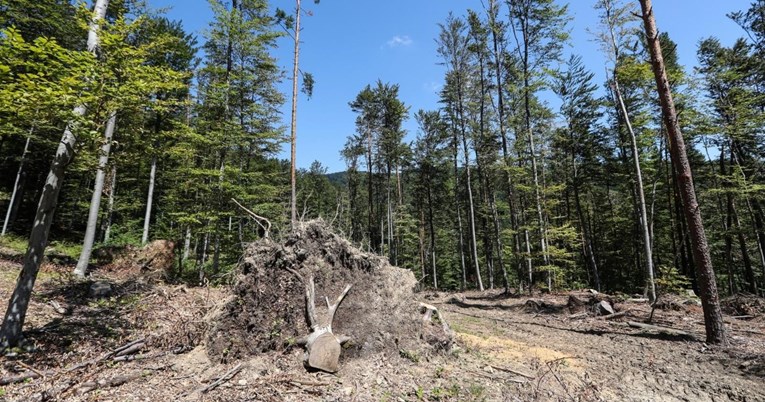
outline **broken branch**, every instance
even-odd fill
[[[266,218],[258,215],[241,204],[235,199],[231,197],[231,201],[233,202],[252,217],[256,222],[265,232],[264,237],[269,239],[269,233],[272,225],[270,221]]]

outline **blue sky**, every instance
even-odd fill
[[[317,159],[332,172],[346,170],[339,153],[348,137],[355,129],[355,116],[347,105],[364,86],[380,80],[400,85],[400,97],[414,114],[418,109],[438,109],[438,91],[443,81],[444,69],[438,63],[435,40],[439,33],[438,24],[443,22],[450,11],[462,16],[467,8],[482,10],[481,0],[324,0],[318,6],[309,0],[303,0],[304,6],[314,15],[303,18],[302,44],[300,64],[302,70],[312,73],[317,81],[312,100],[300,99],[298,107],[298,167],[306,168]],[[677,42],[680,62],[689,68],[696,65],[696,47],[700,39],[716,35],[726,46],[745,33],[725,16],[729,12],[747,9],[750,0],[655,0],[654,5],[659,30],[668,32],[671,38]],[[573,19],[570,26],[572,41],[566,52],[582,54],[588,68],[594,72],[599,83],[603,83],[605,59],[587,28],[597,29],[597,12],[592,8],[596,0],[571,0],[568,7]],[[147,0],[152,8],[169,7],[168,17],[183,21],[186,30],[197,34],[200,43],[204,42],[203,33],[212,16],[207,0]],[[275,54],[286,71],[291,69],[292,45],[289,38],[284,38]],[[272,6],[290,10],[294,9],[294,0],[272,0]],[[408,140],[414,139],[418,127],[411,117],[404,125],[409,132]],[[290,106],[288,102],[283,109],[283,123],[288,127]],[[291,93],[291,82],[285,81],[281,87],[285,94]],[[280,157],[289,158],[286,149]]]

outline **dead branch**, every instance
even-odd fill
[[[233,368],[227,372],[217,380],[209,385],[199,390],[200,393],[206,393],[214,389],[220,385],[228,381],[234,377],[238,372],[242,370],[243,366],[241,362]]]
[[[258,215],[241,204],[235,199],[231,197],[231,201],[233,202],[243,210],[249,214],[255,221],[265,232],[264,237],[269,239],[269,235],[271,227],[271,222],[266,218]]]
[[[598,317],[598,319],[607,320],[609,320],[624,316],[632,310],[629,309],[627,310],[626,310],[609,315],[602,316]]]
[[[144,342],[137,342],[139,343],[135,343],[129,347],[125,348],[122,350],[116,353],[117,357],[134,354],[141,350],[141,349],[146,346]]]
[[[498,370],[506,372],[523,377],[530,379],[534,379],[537,377],[516,370],[504,367],[491,365],[492,368]]]
[[[627,324],[631,327],[641,329],[647,331],[651,331],[672,336],[678,336],[682,337],[695,338],[692,334],[679,330],[667,327],[663,327],[654,325],[641,323],[637,322],[629,321]]]
[[[33,371],[28,371],[18,375],[0,378],[0,385],[8,385],[23,382],[29,379],[35,379],[45,377],[37,372]]]

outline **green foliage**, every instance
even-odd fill
[[[657,268],[659,274],[656,280],[656,285],[660,293],[671,294],[680,294],[690,287],[691,283],[687,277],[679,273],[675,267],[670,267],[662,266]]]

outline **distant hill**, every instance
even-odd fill
[[[344,188],[348,186],[348,174],[346,170],[341,172],[330,173],[326,175],[326,176],[333,185]]]

